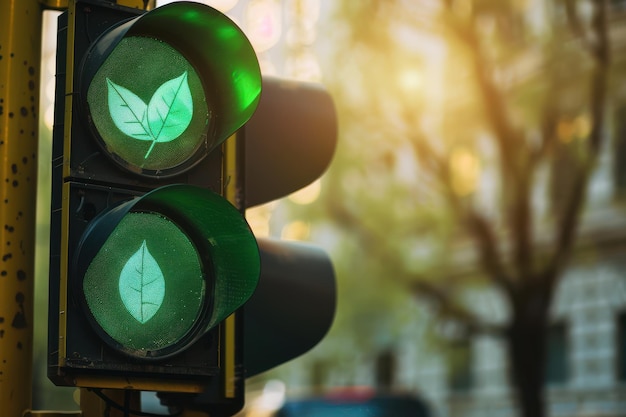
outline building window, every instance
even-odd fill
[[[546,362],[545,381],[547,385],[557,385],[567,383],[568,375],[568,356],[567,331],[565,323],[554,323],[549,326],[546,338],[547,345],[546,354]]]
[[[324,387],[329,383],[330,368],[330,364],[325,360],[316,360],[312,365],[310,369],[310,387],[314,393],[318,393],[323,392]]]
[[[576,148],[570,143],[576,139],[567,137],[569,138],[562,138],[555,144],[553,158],[551,161],[551,169],[549,181],[549,199],[551,211],[555,216],[560,217],[566,209],[565,205],[569,200],[573,187],[575,176],[571,175],[572,169],[577,170],[581,169],[577,161]],[[574,125],[574,121],[567,120],[560,123],[569,127],[560,129],[566,131]]]
[[[379,353],[376,359],[376,385],[379,389],[388,390],[392,388],[394,383],[396,367],[396,358],[394,352],[391,350],[386,350]]]
[[[450,390],[458,392],[464,392],[470,390],[473,384],[473,379],[471,369],[472,362],[471,359],[471,344],[469,340],[455,342],[451,349],[450,348],[448,383]]]
[[[626,311],[622,312],[618,315],[617,328],[617,356],[618,364],[617,368],[619,381],[626,382]]]
[[[615,116],[615,135],[614,144],[615,148],[613,165],[614,169],[615,186],[618,196],[622,196],[626,195],[626,105],[623,105],[617,108]]]
[[[617,10],[621,10],[620,11],[626,10],[626,0],[611,0],[611,7]]]

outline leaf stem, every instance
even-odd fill
[[[144,160],[147,159],[158,140],[154,139],[151,144],[147,152],[144,157]]]

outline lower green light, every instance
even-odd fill
[[[199,319],[205,306],[206,285],[201,261],[196,248],[187,235],[171,220],[159,214],[148,212],[129,212],[120,222],[108,238],[88,267],[83,282],[83,291],[88,308],[93,318],[105,334],[119,344],[122,350],[138,356],[145,356],[181,343],[190,332]]]

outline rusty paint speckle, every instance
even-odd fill
[[[17,273],[17,279],[20,281],[24,281],[26,278],[27,277],[26,272],[22,270],[18,270]]]
[[[12,322],[11,326],[16,329],[23,329],[28,327],[25,313],[24,304],[25,295],[21,292],[17,292],[15,299],[18,304],[19,311],[15,315]]]

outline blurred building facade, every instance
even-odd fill
[[[555,294],[548,333],[548,357],[545,394],[550,417],[626,417],[626,85],[612,84],[611,89],[608,136],[589,189],[587,206],[579,236],[580,244],[562,278]],[[455,343],[455,361],[450,361],[450,355],[439,355],[423,343],[425,329],[434,318],[428,310],[410,303],[402,307],[416,319],[404,326],[399,337],[376,352],[355,352],[354,362],[343,368],[325,365],[323,359],[306,361],[291,365],[287,375],[288,387],[368,385],[386,389],[416,392],[429,402],[437,416],[507,417],[516,415],[514,392],[509,382],[505,341],[495,336],[481,336]],[[505,299],[492,288],[468,293],[467,300],[480,315],[496,323],[506,323],[509,315]],[[626,0],[613,0],[610,5],[615,13],[612,21],[613,67],[624,69],[626,46]],[[537,195],[537,204],[545,204],[546,192]]]
[[[578,416],[611,417],[626,416],[626,199],[626,87],[617,83],[609,86],[610,100],[607,122],[607,139],[588,190],[587,203],[579,233],[577,249],[557,288],[552,306],[548,335],[545,397],[549,416],[568,417]],[[431,398],[442,416],[516,416],[514,393],[509,382],[505,342],[493,336],[480,336],[460,346],[462,360],[455,363],[443,363],[435,365],[413,381],[402,380]],[[626,43],[626,1],[612,1],[611,31],[613,68],[623,74]],[[486,289],[479,293],[471,294],[469,299],[481,316],[504,323],[509,318],[506,304],[496,291]],[[567,163],[557,167],[567,177]],[[404,353],[401,362],[410,361],[410,354]],[[551,193],[548,198],[559,199],[558,193]],[[537,200],[546,199],[546,193],[537,195]],[[404,346],[400,346],[399,352],[411,351]]]

